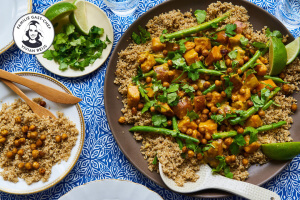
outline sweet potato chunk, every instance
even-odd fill
[[[211,144],[216,148],[211,147],[209,150],[204,152],[204,161],[210,165],[212,167],[217,167],[219,163],[219,160],[216,159],[216,156],[220,155],[221,156],[223,154],[222,141],[220,138],[219,140],[213,141]]]
[[[221,95],[221,94],[216,91],[213,91],[212,94],[212,100],[210,102],[214,104],[219,103],[221,103],[224,99]]]
[[[229,40],[229,45],[232,47],[241,45],[240,44],[240,38],[243,36],[240,34],[235,35],[234,37],[230,37]]]
[[[194,48],[195,47],[195,43],[193,42],[188,41],[186,42],[185,43],[185,47],[187,51],[188,51]]]
[[[237,25],[235,32],[238,34],[241,34],[246,27],[246,23],[245,25],[244,23],[239,21],[236,21],[233,23]]]
[[[161,82],[169,82],[169,76],[168,74],[169,68],[167,63],[164,63],[164,64],[153,67],[153,68],[157,75],[157,80],[161,80]]]
[[[244,86],[245,86],[251,90],[252,90],[258,86],[259,85],[259,81],[258,80],[254,74],[252,74],[248,75],[245,79]],[[247,73],[244,73],[244,78],[246,74]]]
[[[215,46],[214,46],[209,54],[205,60],[205,65],[210,66],[208,65],[212,65],[215,62],[221,59],[222,59],[221,48],[224,46],[222,45],[218,46],[219,47]]]
[[[221,31],[216,34],[217,36],[217,37],[216,41],[224,45],[226,45],[228,42],[228,37],[225,32],[226,31]]]
[[[160,42],[160,38],[153,38],[152,41],[152,47],[153,51],[162,51],[166,46],[166,44]]]
[[[134,107],[137,106],[140,100],[140,93],[138,89],[138,86],[135,86],[129,85],[127,91],[128,106],[130,107]]]
[[[256,128],[262,126],[263,124],[263,123],[259,115],[253,115],[247,119],[246,124],[245,122],[246,127],[249,126]]]
[[[141,69],[143,72],[144,73],[149,72],[156,63],[155,59],[153,55],[148,53],[148,54],[145,60],[141,65]]]
[[[196,62],[197,60],[198,62],[198,53],[193,49],[192,49],[188,51],[184,54],[184,57],[188,65],[190,65]]]
[[[147,91],[147,96],[151,98],[154,97],[154,93],[155,94],[152,88],[152,85],[154,84],[150,83],[146,85],[148,86],[144,89]]]
[[[185,98],[179,100],[179,103],[175,106],[173,108],[174,114],[180,119],[181,119],[185,116],[187,115],[187,111],[189,111],[193,110],[193,107],[191,102],[190,99],[185,97]]]
[[[164,115],[171,117],[175,114],[174,113],[173,111],[167,103],[158,102],[157,104],[159,105],[158,109],[156,109]]]
[[[190,118],[186,116],[184,116],[183,119],[179,120],[178,125],[179,130],[182,131],[184,127],[188,129],[190,128],[194,130],[198,129],[197,128],[197,124],[195,123],[191,123]]]
[[[277,86],[272,79],[266,79],[268,80],[261,81],[257,87],[256,86],[257,91],[259,91],[266,87],[267,87],[267,89],[271,90],[271,91],[275,89]]]
[[[207,133],[213,134],[217,132],[217,129],[218,125],[213,121],[215,120],[210,119],[204,122],[200,122],[199,126],[197,127],[202,128],[202,127],[205,128],[206,132],[209,132]]]
[[[232,91],[232,92],[236,92],[236,91],[240,90],[240,89],[243,85],[242,81],[238,74],[234,74],[234,75],[230,77],[230,81],[232,82],[234,87]]]
[[[260,59],[256,59],[258,60],[255,62],[260,64],[256,66],[255,69],[257,73],[257,75],[262,76],[266,75],[267,73],[267,66],[266,65],[262,63]]]
[[[205,48],[207,50],[211,49],[211,43],[209,39],[210,38],[203,37],[199,37],[201,38],[195,38],[194,41],[196,46],[195,49],[197,52],[200,52],[200,49],[202,52]],[[197,50],[198,48],[198,51]]]
[[[198,112],[203,110],[206,106],[206,100],[204,95],[200,95],[202,96],[195,96],[193,101],[194,105],[194,108],[195,112]]]

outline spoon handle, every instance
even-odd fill
[[[215,175],[208,177],[208,178],[206,182],[207,183],[206,187],[209,188],[217,188],[228,192],[233,193],[248,199],[253,200],[279,200],[281,199],[279,195],[267,189],[248,183],[231,179],[224,177],[220,175]]]

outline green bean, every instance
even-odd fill
[[[176,117],[174,115],[172,118],[172,123],[173,129],[174,131],[178,131],[179,133],[179,130]]]
[[[276,87],[272,92],[271,90],[270,96],[269,94],[268,100],[270,100],[282,89],[280,87]]]
[[[163,64],[168,62],[162,58],[155,58],[155,61],[160,64]]]
[[[229,16],[231,12],[229,11],[223,15],[210,21],[206,22],[196,26],[192,27],[179,31],[167,34],[164,35],[164,38],[168,39],[179,38],[196,33],[199,33],[197,32],[202,31],[211,28],[212,24],[215,24],[220,22],[224,20]]]
[[[274,77],[267,75],[265,75],[264,78],[266,79],[270,79],[274,81],[274,82],[281,83],[289,83],[282,80],[282,79],[278,77]]]
[[[245,113],[243,116],[237,117],[233,119],[231,119],[229,120],[230,124],[235,125],[244,121],[252,115],[258,111],[258,107],[257,109],[254,105],[253,107],[249,108]]]
[[[262,108],[262,110],[267,110],[274,102],[274,100],[271,100],[267,102]]]
[[[266,131],[278,128],[283,125],[287,124],[287,122],[285,121],[279,121],[279,122],[267,125],[262,126],[257,128],[257,129],[259,132]]]
[[[248,68],[252,66],[261,55],[261,51],[259,50],[257,50],[251,59],[240,68],[242,71],[243,72],[245,72]]]
[[[216,89],[216,85],[214,84],[210,86],[210,87],[201,93],[204,95],[205,95],[210,92],[211,92]]]
[[[151,77],[156,76],[156,72],[153,70],[152,70],[148,72],[144,74],[143,73],[143,77]]]
[[[228,132],[222,132],[213,134],[212,137],[214,139],[223,139],[229,137],[233,137],[237,135],[237,132],[235,131],[230,131]]]
[[[223,73],[219,71],[215,70],[205,69],[197,69],[197,72],[200,73],[204,73],[210,75],[216,76],[220,76],[224,74]]]
[[[135,126],[130,129],[129,130],[129,131],[134,132],[149,132],[156,133],[160,134],[167,135],[174,137],[177,137],[181,139],[188,139],[194,142],[198,143],[199,141],[199,140],[190,136],[180,133],[176,132],[178,131],[171,130],[164,128],[159,128],[148,126]]]

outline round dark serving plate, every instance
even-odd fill
[[[156,6],[148,11],[136,20],[125,32],[116,46],[113,52],[108,65],[105,79],[104,92],[104,98],[105,108],[109,125],[116,141],[122,151],[130,162],[141,172],[150,179],[159,185],[167,189],[169,188],[162,182],[160,175],[155,172],[150,172],[148,169],[147,163],[140,152],[141,143],[134,140],[133,135],[128,130],[133,125],[122,125],[118,123],[119,116],[122,116],[121,110],[123,106],[121,99],[117,99],[117,96],[122,97],[118,92],[118,86],[114,84],[116,66],[118,58],[118,52],[125,49],[131,41],[130,39],[132,32],[138,30],[138,25],[145,26],[148,21],[159,14],[170,11],[174,9],[179,9],[183,12],[196,9],[207,10],[208,5],[217,1],[203,0],[199,1],[191,0],[170,0]],[[290,43],[294,38],[281,22],[273,16],[261,8],[245,0],[230,0],[235,5],[240,5],[246,8],[250,17],[250,20],[255,30],[261,30],[264,26],[268,26],[272,30],[279,30],[284,35],[288,34]],[[289,164],[289,161],[285,162],[275,162],[273,161],[261,166],[257,166],[253,165],[249,170],[250,175],[246,182],[258,185],[262,185],[276,175]],[[225,197],[231,194],[218,190],[206,190],[194,193],[188,195],[195,197],[210,198]],[[296,134],[296,130],[300,129],[300,116],[300,112],[298,112],[293,116],[294,122],[290,130],[294,141],[300,141],[300,134]],[[300,95],[295,95],[296,99],[300,101]],[[230,2],[228,1],[220,0],[223,2]]]

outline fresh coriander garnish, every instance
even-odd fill
[[[139,34],[138,34],[134,32],[132,34],[132,39],[136,44],[140,44],[143,43],[143,44],[150,40],[151,40],[151,36],[149,32],[146,29],[142,28],[139,24],[138,28],[139,30]]]

